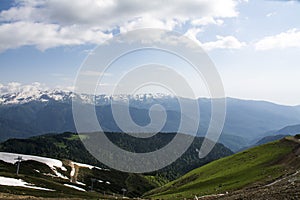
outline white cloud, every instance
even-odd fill
[[[17,92],[26,93],[31,93],[37,92],[39,91],[48,89],[45,85],[38,82],[35,82],[31,84],[26,84],[22,85],[21,83],[15,82],[11,82],[5,85],[1,84],[0,85],[0,94],[19,93]]]
[[[54,88],[59,88],[59,90],[68,91],[74,91],[74,86],[67,86],[57,85],[54,87],[52,89],[48,87],[43,83],[38,82],[34,82],[30,84],[25,84],[17,82],[10,82],[6,84],[1,84],[0,82],[0,95],[11,94],[15,93],[30,94],[38,94],[42,91],[48,91],[51,89],[51,90]]]
[[[212,24],[221,25],[223,22],[222,18],[233,17],[237,16],[236,6],[239,1],[235,0],[168,0],[164,1],[158,0],[154,0],[150,1],[146,0],[135,1],[131,0],[70,0],[15,0],[14,6],[0,13],[0,44],[0,51],[5,51],[6,49],[15,48],[26,45],[32,45],[42,50],[53,47],[65,45],[79,45],[88,43],[99,44],[104,40],[112,36],[112,31],[118,29],[122,32],[138,28],[162,28],[172,30],[176,27],[188,22],[193,26]]]
[[[255,43],[255,46],[256,50],[263,50],[278,49],[282,49],[294,47],[300,48],[300,30],[298,29],[291,29],[287,31],[273,36],[270,36],[266,37]]]
[[[30,21],[41,20],[50,23],[56,23],[64,25],[75,24],[83,24],[106,25],[110,27],[114,25],[116,26],[121,24],[125,21],[131,20],[137,17],[150,16],[160,19],[183,19],[190,18],[195,19],[203,17],[233,17],[238,15],[235,8],[237,1],[233,0],[168,0],[164,1],[158,0],[154,0],[150,1],[146,0],[135,1],[131,0],[74,0],[71,2],[68,0],[53,0],[49,1],[43,0],[18,0],[20,6],[1,13],[2,20],[10,21],[13,20],[32,20]]]
[[[204,31],[200,28],[192,28],[186,31],[188,32],[185,33],[185,37],[186,36],[195,42],[199,45],[202,46],[202,43],[197,39],[197,35],[201,32]]]
[[[56,24],[48,24],[32,22],[14,22],[0,25],[0,52],[8,49],[15,48],[26,45],[32,45],[36,46],[39,50],[44,50],[48,48],[55,47],[62,45],[79,45],[89,43],[94,43],[96,44],[102,42],[107,39],[112,37],[112,34],[106,34],[96,28],[92,29],[83,29],[75,25],[64,27],[62,27]]]
[[[233,36],[219,36],[218,34],[216,41],[204,43],[202,44],[203,48],[207,50],[208,51],[216,49],[239,49],[247,45],[245,44],[247,43],[239,41],[238,39]]]
[[[217,35],[217,40],[215,41],[203,43],[199,41],[199,40],[197,37],[198,33],[202,32],[202,29],[198,28],[191,28],[193,29],[189,29],[185,34],[185,35],[197,43],[203,48],[207,51],[209,51],[217,49],[239,49],[247,45],[245,44],[247,43],[239,41],[238,39],[233,36],[221,36]]]
[[[120,32],[122,33],[136,29],[143,28],[154,28],[171,30],[177,25],[179,24],[178,21],[174,20],[170,20],[164,21],[154,18],[150,16],[143,16],[145,17],[140,17],[128,22],[124,23],[120,28]]]

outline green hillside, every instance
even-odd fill
[[[250,149],[225,158],[223,158],[196,169],[188,173],[180,178],[161,187],[153,190],[145,195],[154,199],[176,199],[191,198],[213,194],[218,194],[230,192],[253,185],[254,183],[256,186],[265,185],[284,175],[295,172],[295,170],[300,168],[300,160],[299,156],[300,152],[299,135],[298,138],[290,137]]]
[[[10,139],[0,144],[0,151],[5,152],[17,153],[41,156],[49,157],[59,159],[66,159],[89,164],[101,167],[106,167],[92,156],[89,153],[86,149],[76,133],[67,132],[62,134],[50,134],[34,137],[27,139]],[[196,149],[201,147],[204,138],[196,137],[188,150],[180,158],[170,165],[156,172],[147,175],[158,176],[168,180],[173,180],[196,168],[212,161],[232,154],[232,152],[222,144],[217,143],[214,148],[208,156],[202,159],[199,159]],[[150,138],[144,139],[132,137],[124,133],[106,133],[107,137],[118,146],[128,151],[135,152],[150,152],[161,148],[170,142],[176,134],[172,133],[160,133]]]

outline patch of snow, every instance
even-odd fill
[[[62,168],[60,169],[65,170],[67,169],[65,168],[60,160],[44,157],[28,155],[12,153],[2,152],[0,152],[0,160],[2,160],[5,162],[15,164],[16,162],[15,158],[16,159],[19,156],[21,156],[23,160],[28,161],[26,160],[31,160],[43,163],[47,165],[52,169],[56,167],[58,168]]]
[[[79,163],[77,162],[73,162],[73,164],[83,168],[87,168],[92,169],[96,167],[88,164]]]
[[[67,171],[67,169],[65,168],[60,160],[49,158],[37,156],[28,155],[11,153],[4,152],[0,152],[0,160],[4,160],[3,161],[8,163],[15,164],[16,162],[16,160],[15,159],[20,156],[21,156],[24,161],[31,160],[46,164],[47,165],[51,168],[56,175],[56,176],[64,179],[68,179],[69,178],[65,176],[58,172],[56,168],[59,168],[64,171]]]
[[[66,186],[77,190],[86,192],[86,190],[82,188],[72,185],[68,184],[63,184]]]
[[[4,177],[0,176],[0,185],[11,186],[15,186],[28,188],[33,189],[49,191],[54,191],[56,190],[34,186],[34,184],[32,184],[28,183],[21,179],[19,179]]]
[[[81,185],[86,186],[86,184],[78,181],[76,181],[76,185],[77,184]]]
[[[53,177],[58,177],[64,179],[69,180],[69,178],[56,171],[53,170],[53,171],[55,174],[55,175],[48,173],[44,173],[42,174],[48,176]]]
[[[79,167],[93,169],[94,168],[100,170],[109,171],[109,169],[105,169],[95,166],[94,166],[87,164],[80,163],[76,162],[72,162],[71,165],[74,164],[72,165],[77,165]]]
[[[94,166],[94,168],[100,170],[105,170],[102,168]]]
[[[66,180],[70,179],[66,176],[65,176],[59,172],[55,169],[53,171],[56,175],[58,177],[64,179],[68,179]]]
[[[67,171],[67,169],[63,166],[59,168],[63,171]]]
[[[43,173],[43,175],[52,177],[56,177],[56,176],[50,173]]]
[[[106,171],[111,171],[109,169],[99,168],[101,167],[94,166],[94,168],[99,170]]]
[[[112,184],[108,181],[106,181],[106,184]]]

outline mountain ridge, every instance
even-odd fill
[[[39,91],[37,97],[38,98],[42,97],[48,101],[37,101],[32,98],[27,99],[25,103],[13,103],[15,104],[4,103],[0,104],[0,142],[10,138],[28,138],[28,137],[51,132],[76,132],[75,126],[72,113],[72,97],[75,94],[70,92],[52,91],[54,97],[51,99],[45,97],[43,92]],[[288,125],[300,123],[300,108],[292,106],[284,106],[268,102],[242,100],[230,98],[227,98],[227,112],[223,131],[221,135],[220,141],[235,152],[252,144],[253,141],[261,139],[267,131],[275,130]],[[188,113],[181,113],[179,101],[176,97],[160,94],[155,95],[145,94],[136,96],[124,95],[115,98],[105,95],[96,97],[96,113],[99,121],[104,131],[118,132],[122,131],[116,123],[112,114],[111,101],[115,103],[129,101],[129,108],[132,119],[136,123],[143,126],[150,123],[149,110],[153,105],[158,104],[165,108],[167,115],[166,123],[160,132],[176,132],[180,124],[181,115],[188,117]],[[186,102],[189,107],[189,101],[195,101],[199,104],[200,122],[197,132],[198,136],[205,137],[211,118],[211,100],[206,98],[201,98],[196,100],[186,99],[179,99]],[[83,95],[81,98],[85,103],[92,103],[92,97]],[[194,134],[195,130],[188,130]],[[13,99],[17,100],[17,94]],[[193,119],[190,119],[191,123],[193,123]]]
[[[287,126],[282,128],[278,130],[276,130],[270,131],[264,134],[268,136],[266,136],[255,142],[256,143],[252,146],[256,146],[268,143],[269,142],[275,141],[288,136],[292,136],[296,135],[300,133],[300,124],[296,124],[296,125]]]

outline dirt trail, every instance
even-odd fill
[[[79,166],[75,164],[73,164],[75,163],[71,161],[68,163],[71,168],[70,176],[70,180],[72,183],[76,183],[77,182],[77,178],[79,170]]]
[[[296,176],[300,171],[296,171],[295,173],[286,177],[276,180],[275,181],[271,183],[266,185],[265,187],[269,187],[278,183],[287,179],[292,180],[291,178]]]

